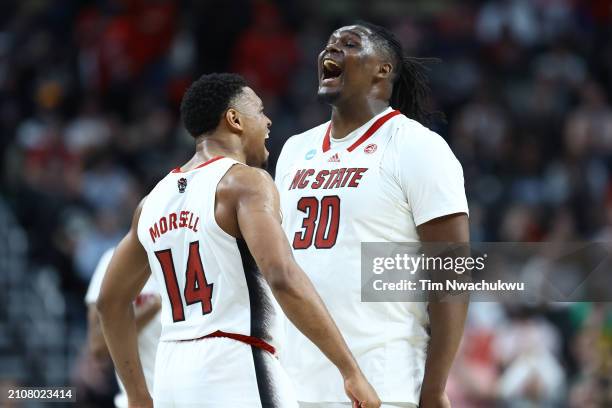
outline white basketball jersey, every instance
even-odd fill
[[[278,306],[273,298],[269,287],[258,270],[244,240],[234,238],[220,228],[215,219],[215,200],[217,185],[230,168],[238,162],[228,158],[216,157],[185,173],[176,168],[159,182],[146,198],[138,225],[138,236],[148,255],[150,267],[161,287],[162,305],[161,315],[162,325],[161,341],[196,339],[219,331],[260,339],[272,345],[279,327],[278,318]]]
[[[297,261],[308,275],[323,299],[365,374],[384,401],[418,403],[428,340],[428,317],[426,304],[393,302],[361,303],[361,242],[418,242],[417,225],[440,216],[458,212],[467,212],[461,167],[442,138],[412,120],[389,108],[341,140],[330,139],[330,124],[326,123],[287,140],[277,166],[276,182],[280,192],[284,228]],[[295,383],[299,400],[307,402],[348,401],[344,394],[342,379],[335,367],[300,333],[289,323],[287,331],[287,344],[281,360]]]

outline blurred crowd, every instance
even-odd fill
[[[0,18],[0,198],[8,203],[28,235],[30,264],[51,267],[59,273],[67,303],[76,310],[73,324],[84,325],[82,296],[99,257],[125,233],[137,202],[166,172],[189,159],[193,141],[179,124],[178,107],[185,88],[202,73],[231,70],[243,74],[262,98],[273,123],[269,145],[272,174],[275,160],[286,138],[329,119],[329,108],[316,102],[316,58],[333,29],[360,18],[391,27],[409,55],[440,58],[428,68],[433,93],[432,108],[446,117],[428,124],[448,141],[463,166],[470,209],[471,234],[474,241],[612,241],[612,3],[608,0],[379,1],[375,2],[308,0],[214,0],[194,1],[144,0],[96,0],[84,1],[16,0],[3,2]],[[491,303],[473,304],[464,342],[448,389],[457,407],[487,407],[503,400],[510,407],[552,406],[597,407],[612,403],[612,310],[609,304],[567,304],[556,307],[508,307]]]

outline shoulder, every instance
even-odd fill
[[[175,174],[172,170],[165,175],[165,176],[158,180],[156,184],[150,190],[147,195],[153,197],[153,202],[158,195],[166,196],[166,189],[169,188],[171,181],[174,179],[173,174]],[[143,206],[145,209],[147,206],[145,203],[146,195],[138,206],[139,210],[142,210]],[[173,182],[176,183],[176,181]]]
[[[463,171],[460,163],[445,140],[440,135],[417,122],[402,115],[394,125],[388,147],[385,151],[382,166],[385,171],[401,180],[415,180],[415,174],[419,174],[419,179],[423,181],[439,177],[449,177],[449,175],[462,175]]]
[[[132,227],[135,228],[137,227],[144,207],[147,201],[148,194],[141,199],[141,200],[134,211],[133,217],[132,220]]]
[[[143,233],[144,234],[147,229],[146,223],[152,218],[151,211],[146,209],[148,203],[154,200],[147,200],[150,194],[142,198],[140,202],[134,211],[132,222],[130,228],[129,234],[134,234],[138,239],[143,247],[145,242]]]
[[[437,159],[442,159],[451,157],[455,158],[447,142],[437,133],[431,130],[420,123],[403,115],[399,115],[392,128],[391,145],[393,150],[401,154],[402,158],[411,157],[420,157],[430,159],[432,154]]]
[[[237,163],[229,169],[220,181],[217,187],[217,194],[221,197],[237,197],[243,194],[255,194],[268,193],[275,189],[273,181],[269,173],[261,169]]]
[[[438,134],[420,123],[403,115],[399,115],[397,120],[394,122],[393,137],[395,144],[402,146],[421,146],[425,147],[429,146],[438,147],[441,145],[447,145],[446,141]]]

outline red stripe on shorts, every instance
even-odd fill
[[[193,341],[200,340],[208,338],[227,338],[235,340],[244,343],[271,353],[271,354],[276,355],[276,348],[265,341],[261,339],[256,337],[233,333],[224,332],[219,330],[204,336],[195,339],[189,340],[178,340],[182,342],[185,341]]]

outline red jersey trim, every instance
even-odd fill
[[[261,349],[269,352],[274,355],[276,355],[276,348],[265,341],[261,339],[256,337],[233,333],[224,332],[219,330],[204,336],[195,339],[189,340],[179,340],[180,342],[201,340],[208,338],[219,338],[219,337],[232,339]]]
[[[363,135],[350,146],[347,149],[347,151],[351,152],[364,142],[370,137],[385,123],[390,119],[395,116],[396,116],[402,113],[398,110],[394,110],[377,119]],[[331,146],[330,136],[331,130],[331,122],[330,122],[323,140],[322,150],[325,152],[329,151]]]
[[[201,168],[218,160],[224,158],[224,156],[216,156],[199,165],[190,171]],[[182,171],[180,167],[177,167],[170,172],[175,173],[184,173],[184,171]]]

